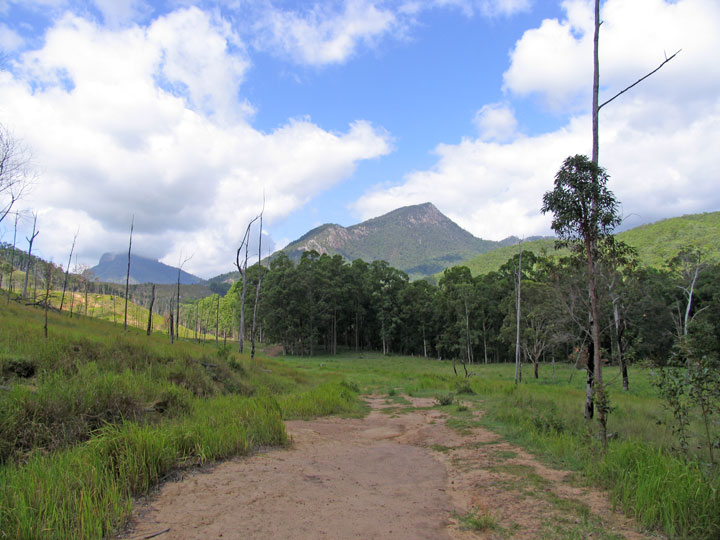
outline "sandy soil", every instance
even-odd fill
[[[653,537],[638,531],[630,520],[612,511],[606,494],[572,485],[571,474],[546,467],[520,448],[512,446],[493,433],[476,426],[461,433],[446,426],[447,416],[432,407],[432,399],[409,398],[412,404],[396,405],[378,396],[367,398],[373,410],[365,419],[330,418],[286,423],[294,442],[291,449],[271,449],[248,458],[232,460],[206,470],[191,472],[179,481],[166,483],[151,498],[137,502],[129,531],[118,538],[171,540],[210,539],[391,539],[395,540],[505,538],[617,538],[640,539]]]

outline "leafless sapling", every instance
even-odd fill
[[[27,298],[27,293],[28,283],[30,272],[31,265],[34,269],[34,264],[32,258],[32,246],[35,238],[38,236],[39,232],[36,228],[37,222],[37,213],[33,213],[33,230],[31,236],[25,238],[28,242],[28,261],[26,267],[25,277],[23,291],[23,298]]]
[[[252,225],[261,216],[255,216],[248,224],[243,238],[237,250],[235,263],[242,280],[241,286],[240,303],[239,307],[240,311],[238,335],[238,351],[242,354],[244,347],[245,321],[245,301],[247,281],[247,268],[249,253],[250,230]],[[244,249],[244,261],[241,262],[241,256]]]
[[[62,312],[69,274],[72,257],[74,250],[79,230],[75,234],[73,240],[67,265],[64,278],[63,287],[59,311]]]
[[[128,305],[129,285],[130,272],[131,260],[132,238],[133,231],[134,227],[134,214],[132,217],[131,224],[129,244],[128,254],[127,271],[126,276],[125,297],[124,320],[124,330],[127,330],[127,309]]]

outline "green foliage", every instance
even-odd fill
[[[498,528],[497,519],[490,514],[481,511],[477,509],[473,509],[463,514],[455,514],[455,518],[460,522],[461,528],[480,532],[481,531],[494,530]]]
[[[437,404],[441,406],[445,406],[452,405],[455,401],[455,395],[452,393],[445,394],[438,394],[435,398]]]
[[[543,196],[542,213],[552,212],[553,216],[552,227],[561,240],[568,242],[579,242],[583,245],[595,246],[602,237],[608,236],[621,221],[618,211],[618,204],[613,194],[606,187],[608,176],[604,170],[582,155],[576,155],[567,158],[555,177],[555,189]]]

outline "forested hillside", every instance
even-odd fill
[[[667,263],[683,249],[693,247],[701,250],[708,261],[720,262],[720,212],[687,215],[640,226],[617,234],[616,238],[626,243],[636,249],[639,261],[642,265],[658,268],[666,267]],[[469,268],[474,276],[497,270],[509,258],[518,252],[518,246],[504,246],[461,263]],[[568,251],[555,252],[554,241],[550,239],[539,239],[522,242],[523,250],[531,251],[539,255],[545,254],[550,256],[565,255]],[[435,278],[439,278],[441,274],[437,274]]]
[[[480,253],[485,253],[501,246],[515,243],[518,239],[511,237],[499,242],[484,240],[473,236],[444,215],[431,203],[403,207],[383,215],[346,228],[335,224],[325,224],[312,230],[281,250],[291,259],[297,262],[304,251],[316,251],[321,254],[333,255],[338,254],[350,261],[361,259],[367,262],[384,259],[392,266],[404,271],[413,279],[431,275],[449,266],[460,263]]]

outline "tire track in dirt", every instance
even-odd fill
[[[137,503],[129,531],[119,538],[139,539],[170,529],[155,538],[162,540],[229,539],[364,539],[427,540],[514,538],[651,538],[636,531],[630,520],[612,511],[606,495],[597,491],[571,486],[566,472],[551,469],[537,462],[530,454],[503,441],[498,435],[476,426],[461,433],[446,426],[447,415],[432,407],[433,399],[409,398],[401,405],[377,396],[367,397],[372,412],[364,419],[327,418],[286,423],[293,440],[292,449],[271,449],[247,458],[231,460],[204,471],[194,471],[180,481],[166,483],[150,498]],[[483,529],[467,518],[485,518]]]

